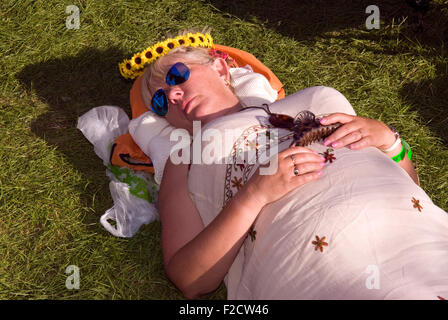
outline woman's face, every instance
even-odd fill
[[[171,86],[164,83],[157,87],[151,89],[151,93],[161,88],[165,91],[168,102],[168,112],[165,117],[170,124],[178,128],[185,128],[192,134],[193,120],[200,120],[202,126],[216,118],[240,108],[239,101],[226,84],[229,79],[229,68],[226,62],[222,59],[218,58],[210,65],[190,64],[186,61],[175,61],[173,64],[177,62],[182,62],[187,65],[190,70],[190,75],[187,81],[179,85]]]

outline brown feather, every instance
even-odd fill
[[[338,123],[327,125],[323,125],[320,123],[320,119],[316,119],[315,115],[311,111],[306,110],[299,113],[295,118],[294,122],[295,124],[293,130],[296,132],[294,144],[297,146],[305,147],[313,143],[324,139],[329,136],[340,127],[343,125]]]

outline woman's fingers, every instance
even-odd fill
[[[342,113],[332,113],[334,114],[327,115],[320,119],[320,123],[326,125],[327,125],[339,122],[340,123],[344,124],[350,122],[356,118],[356,116],[353,116],[348,114]]]
[[[323,162],[318,162],[320,163],[314,162],[308,162],[306,163],[298,164],[293,167],[297,168],[298,176],[314,172],[318,172],[322,170],[325,165],[325,163]],[[291,171],[294,172],[294,171],[295,170]]]
[[[281,159],[286,162],[287,167],[291,168],[296,167],[301,169],[301,172],[309,172],[322,169],[325,162],[325,158],[314,151],[310,149],[303,147],[290,147],[279,154]]]
[[[320,120],[321,124],[327,125],[336,123],[338,122],[344,124],[328,137],[323,142],[326,147],[330,145],[334,148],[343,147],[338,140],[356,130],[360,127],[354,120],[358,118],[358,117],[350,115],[343,113],[335,113],[324,117]]]
[[[291,161],[291,165],[297,165],[307,163],[324,163],[325,159],[323,156],[317,154],[311,153],[297,153],[288,157],[294,161]]]
[[[320,155],[316,152],[310,149],[303,147],[298,147],[294,146],[289,148],[285,150],[279,154],[280,159],[284,159],[288,160],[288,158],[291,162],[291,165],[296,164],[307,162],[322,162],[326,159]]]
[[[294,188],[295,188],[310,182],[316,180],[322,176],[322,171],[314,171],[312,172],[302,174],[300,173],[298,174],[300,175],[291,177],[291,182]]]
[[[360,149],[370,146],[372,144],[370,136],[367,136],[360,139],[355,142],[348,145],[349,148],[353,150],[357,150]]]
[[[286,170],[291,170],[288,176],[293,179],[300,180],[297,182],[293,182],[294,185],[300,185],[308,182],[318,178],[322,174],[322,170],[325,165],[325,158],[319,155],[313,151],[311,152],[304,152],[306,148],[300,147],[293,147],[295,153],[285,153],[290,155],[282,160],[286,162]]]
[[[345,130],[337,135],[334,136],[334,138],[330,136],[326,139],[330,139],[328,141],[324,141],[324,146],[326,142],[327,142],[326,146],[331,144],[331,147],[335,148],[341,148],[361,140],[367,136],[367,134],[365,131],[364,133],[362,129],[353,129],[351,130]],[[333,143],[331,139],[335,139],[333,141]]]
[[[308,148],[297,146],[292,146],[279,153],[279,155],[280,159],[284,159],[291,156],[292,155],[296,154],[301,153],[318,154],[316,152]]]
[[[352,143],[361,139],[367,135],[366,129],[362,127],[362,123],[358,121],[354,121],[345,124],[339,128],[324,140],[323,144],[326,146],[330,146],[334,148],[341,148],[345,146],[350,143]]]

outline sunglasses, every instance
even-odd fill
[[[178,62],[171,67],[167,73],[165,81],[167,85],[172,86],[179,85],[187,81],[190,75],[190,70],[184,63]],[[166,115],[168,111],[168,100],[165,92],[162,88],[156,91],[151,100],[151,108],[153,112],[162,117]]]
[[[255,108],[264,110],[269,116],[268,120],[271,125],[277,128],[283,128],[293,132],[293,140],[291,145],[300,146],[304,147],[312,143],[326,138],[343,125],[340,123],[336,123],[328,125],[323,125],[319,122],[321,118],[317,118],[311,111],[306,110],[299,112],[294,118],[288,115],[273,113],[269,110],[269,105],[263,104],[264,107],[252,106],[243,109]]]

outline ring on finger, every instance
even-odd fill
[[[297,167],[298,166],[294,166],[294,174],[295,176],[299,176],[299,171]]]

